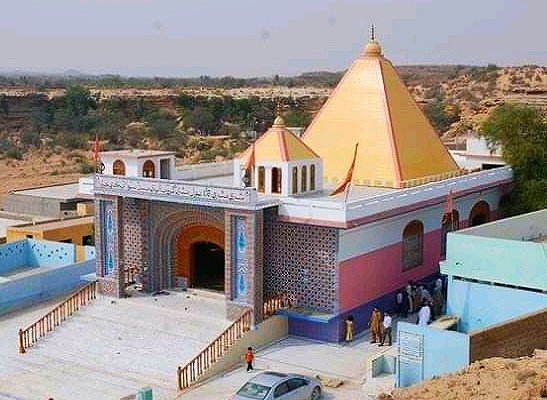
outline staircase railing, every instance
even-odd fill
[[[285,309],[290,307],[294,305],[288,293],[282,293],[273,296],[269,298],[264,302],[263,309],[263,313],[264,319],[268,318],[273,315],[277,311],[281,309]]]
[[[24,354],[28,348],[29,348],[41,338],[49,332],[54,330],[62,322],[79,310],[81,306],[87,305],[92,300],[96,298],[96,282],[92,281],[76,291],[37,321],[25,329],[19,329],[19,353]]]
[[[225,355],[228,351],[243,334],[251,329],[252,316],[253,311],[250,309],[246,311],[192,360],[184,366],[179,366],[177,370],[178,384],[178,389],[182,390],[187,388],[198,380],[214,363]]]

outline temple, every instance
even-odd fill
[[[439,261],[445,258],[447,233],[465,227],[478,225],[498,218],[499,199],[511,183],[513,170],[507,166],[473,173],[459,168],[387,59],[375,37],[371,36],[362,53],[353,63],[300,139],[288,130],[280,113],[270,129],[237,158],[228,162],[193,165],[175,169],[174,153],[145,150],[127,150],[101,153],[101,173],[95,174],[93,189],[96,205],[97,274],[101,291],[112,296],[123,296],[127,287],[136,282],[149,292],[189,287],[203,288],[224,293],[228,317],[237,316],[243,309],[252,308],[255,325],[262,321],[265,300],[281,296],[290,299],[290,306],[286,311],[290,334],[334,342],[342,340],[344,318],[354,315],[356,332],[364,330],[371,308],[376,305],[386,308],[392,305],[394,292],[410,281],[423,280],[439,272]]]

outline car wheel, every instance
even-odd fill
[[[321,396],[321,388],[319,387],[315,387],[312,392],[311,396],[311,400],[318,400]]]

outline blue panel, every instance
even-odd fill
[[[444,374],[454,372],[468,365],[469,361],[469,336],[463,333],[438,329],[426,326],[421,326],[400,321],[397,326],[399,342],[399,356],[397,372],[397,386],[404,387],[412,385],[425,379]],[[421,347],[418,352],[418,343]]]
[[[85,258],[85,260],[89,260],[94,259],[96,258],[96,254],[95,247],[93,246],[84,246]]]
[[[460,319],[459,330],[463,332],[469,332],[476,329],[481,329],[500,322],[542,309],[547,307],[547,294],[480,283],[449,279],[448,286],[447,314],[457,315]]]
[[[0,283],[0,314],[16,309],[28,306],[43,301],[51,299],[70,292],[81,286],[85,283],[80,277],[95,271],[95,264],[94,260],[89,260],[81,263],[48,269],[42,273],[5,281]]]
[[[113,212],[113,204],[109,201],[102,201],[103,208],[102,215],[104,221],[103,230],[103,235],[104,240],[103,243],[104,247],[103,252],[104,261],[103,259],[104,270],[103,272],[104,276],[112,275],[115,269],[115,255],[114,246],[115,240],[114,235],[116,234],[114,217]]]
[[[40,266],[57,267],[69,265],[73,264],[75,261],[75,245],[70,243],[63,243],[51,241],[27,239],[29,248],[28,259],[28,266],[32,266],[36,267]]]
[[[28,249],[28,245],[27,240],[20,240],[22,241],[11,242],[6,244],[0,245],[0,274],[7,273],[11,271],[28,265],[27,257]]]
[[[233,256],[234,274],[233,285],[234,300],[244,303],[247,301],[248,294],[247,281],[248,262],[247,255],[248,242],[246,226],[246,218],[238,216],[234,218],[234,231],[232,248],[235,249]]]

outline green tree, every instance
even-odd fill
[[[500,147],[505,161],[513,167],[514,173],[514,186],[511,192],[501,203],[503,209],[509,215],[513,215],[547,208],[547,123],[538,110],[533,108],[513,105],[504,105],[495,109],[492,113],[483,123],[480,131],[487,141],[490,148]]]

